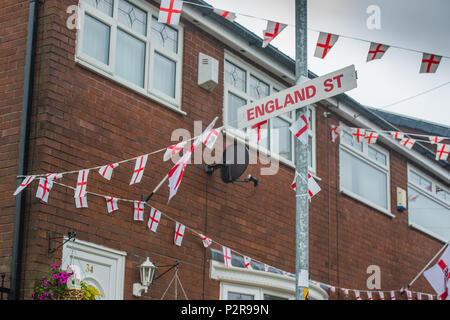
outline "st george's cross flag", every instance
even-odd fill
[[[400,144],[407,148],[408,149],[412,149],[413,145],[415,144],[416,140],[413,140],[415,139],[404,137],[406,138],[403,138],[400,142]]]
[[[225,266],[227,267],[231,267],[232,266],[231,259],[232,261],[231,252],[230,248],[223,246],[222,249],[224,250],[222,250],[224,261]]]
[[[161,216],[161,212],[158,210],[152,207],[150,211],[150,214],[147,226],[151,231],[156,232],[160,221]]]
[[[75,200],[76,208],[88,208],[87,197],[86,195],[79,197],[75,197]]]
[[[88,174],[89,174],[89,169],[79,170],[76,187],[74,194],[74,196],[75,198],[84,197],[86,194]]]
[[[174,240],[174,244],[178,246],[181,246],[184,235],[185,229],[185,225],[182,224],[178,222],[176,222]]]
[[[113,172],[113,169],[119,166],[118,162],[113,164],[110,164],[102,166],[98,171],[100,175],[104,178],[108,180],[110,180]]]
[[[130,180],[130,185],[135,184],[140,182],[143,176],[143,175],[148,157],[148,154],[144,155],[143,155],[136,158],[135,168],[134,169],[131,181]]]
[[[17,188],[13,195],[15,196],[28,186],[36,177],[35,175],[29,175],[31,176],[26,176]]]
[[[200,236],[202,240],[203,245],[205,248],[209,247],[212,243],[212,239],[211,239],[208,237],[202,234],[200,234]]]
[[[316,195],[317,193],[321,191],[321,189],[320,187],[311,175],[308,172],[308,198],[310,199]]]
[[[338,37],[340,36],[329,33],[320,32],[314,54],[314,56],[323,59],[331,49],[334,45],[338,39]]]
[[[169,195],[169,202],[175,195],[180,185],[186,167],[188,162],[189,161],[194,150],[198,145],[202,143],[202,139],[205,132],[209,132],[214,126],[218,118],[216,117],[209,125],[201,135],[197,137],[189,149],[168,173]]]
[[[364,138],[365,142],[369,143],[367,144],[372,144],[376,143],[378,138],[379,134],[374,132],[370,132],[366,131]]]
[[[48,201],[48,197],[53,185],[53,180],[49,180],[45,178],[40,178],[36,194],[36,197],[47,203]]]
[[[331,128],[331,142],[332,140],[333,144],[340,135],[341,129],[340,127],[336,125],[332,125]]]
[[[434,73],[436,72],[442,57],[437,55],[425,53],[423,53],[423,55],[421,65],[419,72],[422,73]]]
[[[163,161],[167,161],[179,153],[183,149],[187,142],[185,140],[174,145],[169,146],[166,150],[166,151],[163,157]]]
[[[168,24],[174,25],[178,25],[180,20],[183,3],[183,1],[179,0],[162,0],[160,6],[159,14],[158,18],[158,22]]]
[[[244,256],[244,268],[248,270],[252,270],[253,268],[251,266],[251,258],[247,256]]]
[[[436,154],[436,160],[442,160],[446,161],[449,155],[450,149],[450,145],[448,144],[442,144],[438,143],[437,145]]]
[[[116,210],[118,210],[118,198],[115,198],[111,196],[109,196],[105,197],[105,198],[107,206],[108,213],[110,213]]]
[[[359,143],[359,142],[363,142],[366,135],[365,134],[365,129],[357,128],[352,128],[352,134],[354,138],[355,141]]]
[[[431,144],[436,144],[442,141],[443,139],[444,141],[444,137],[434,136],[429,136],[429,140]]]
[[[449,288],[450,282],[450,274],[449,270],[450,266],[450,246],[448,246],[435,265],[424,272],[425,277],[436,292],[439,300],[450,300]]]
[[[266,29],[263,32],[263,36],[264,38],[262,46],[263,48],[269,45],[269,44],[275,37],[281,33],[281,31],[288,25],[277,22],[272,21],[268,21]]]
[[[206,132],[203,133],[203,137],[202,139],[203,143],[208,149],[212,149],[221,131],[220,127],[219,129],[211,129],[210,131]]]
[[[370,45],[369,51],[367,57],[367,62],[379,59],[381,59],[386,52],[388,50],[389,46],[381,44],[382,43],[376,43],[372,42]]]
[[[404,134],[403,132],[399,132],[393,131],[395,132],[390,132],[392,137],[395,139],[400,139],[400,140],[404,138]]]
[[[232,22],[236,19],[236,14],[232,12],[218,9],[214,7],[213,12]]]
[[[144,212],[145,202],[143,201],[134,201],[134,220],[137,221],[144,221],[143,216],[144,216]]]
[[[308,143],[308,122],[306,118],[305,114],[302,114],[289,128],[293,135],[299,139],[303,144],[307,145]]]

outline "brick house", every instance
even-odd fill
[[[73,12],[67,9],[79,0],[47,0],[39,4],[32,0],[3,0],[0,5],[0,171],[5,185],[0,191],[0,273],[6,274],[4,287],[11,288],[10,299],[30,299],[33,285],[53,263],[79,265],[83,279],[98,287],[106,299],[160,299],[172,279],[169,273],[155,281],[140,298],[133,296],[133,283],[139,283],[139,266],[148,256],[157,267],[179,263],[179,276],[189,299],[293,299],[295,295],[295,197],[290,187],[294,174],[294,141],[288,129],[294,118],[289,114],[271,120],[260,142],[262,161],[248,166],[247,173],[260,179],[257,187],[244,183],[225,184],[217,172],[206,174],[202,163],[189,166],[176,196],[169,204],[166,184],[151,198],[150,205],[164,212],[157,233],[149,232],[145,222],[134,221],[132,204],[119,203],[119,211],[107,214],[104,198],[89,196],[89,208],[76,209],[71,188],[54,184],[47,204],[36,198],[37,180],[16,197],[12,196],[17,184],[17,175],[75,171],[119,161],[164,148],[172,144],[171,135],[175,129],[182,128],[194,133],[194,121],[202,121],[204,127],[217,115],[227,134],[242,143],[247,137],[235,127],[236,108],[253,99],[279,91],[295,84],[294,61],[272,46],[261,48],[261,39],[238,24],[227,21],[203,6],[184,5],[180,26],[166,26],[157,22],[159,1],[137,0],[80,0],[79,29],[68,28]],[[434,160],[435,152],[428,145],[417,143],[411,151],[403,147],[387,134],[380,135],[377,145],[357,144],[346,130],[335,143],[330,141],[330,126],[335,125],[450,136],[450,128],[370,109],[344,94],[318,103],[309,108],[310,171],[323,190],[310,202],[310,286],[312,299],[347,299],[341,290],[331,293],[329,287],[367,290],[368,266],[380,266],[382,291],[397,290],[406,285],[450,237],[450,167],[448,162]],[[142,182],[129,186],[133,163],[125,163],[116,168],[109,182],[93,171],[89,177],[89,192],[139,200],[142,194],[148,195],[173,166],[172,162],[162,162],[162,153],[150,155]],[[224,267],[221,247],[216,244],[205,250],[199,237],[187,231],[181,247],[173,245],[175,219],[233,250],[232,267]],[[199,53],[218,60],[218,83],[211,91],[198,85]],[[264,154],[280,161],[276,175],[261,175]],[[410,199],[405,212],[397,211],[397,188],[405,189]],[[435,293],[422,276],[411,289],[417,292]],[[253,258],[253,272],[242,268],[243,258],[238,252]],[[76,174],[66,174],[60,182],[71,187],[76,184]],[[34,34],[28,22],[34,6],[37,10]],[[76,232],[76,241],[63,242],[70,229]],[[254,155],[254,132],[247,144]],[[26,45],[30,34],[34,35],[34,46]],[[172,288],[165,298],[175,298]],[[269,273],[259,261],[271,266]],[[30,112],[24,121],[24,109]],[[191,1],[203,5],[202,0]]]

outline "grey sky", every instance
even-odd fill
[[[309,0],[308,5],[308,28],[330,32],[353,38],[357,38],[420,51],[416,52],[391,47],[381,60],[377,60],[366,63],[367,54],[370,43],[341,37],[329,53],[323,60],[313,56],[318,36],[318,31],[308,30],[308,68],[319,76],[354,63],[358,72],[358,88],[347,93],[364,105],[379,108],[430,89],[450,81],[450,59],[443,57],[436,74],[419,74],[422,51],[450,57],[450,20],[448,16],[450,12],[450,0]],[[384,110],[450,126],[450,84],[411,100],[390,107]],[[213,6],[262,18],[294,25],[295,0],[206,0]],[[295,29],[289,25],[271,44],[277,47],[291,57],[295,57]],[[377,5],[381,11],[381,30],[371,30],[366,26],[369,15],[365,12],[370,5]],[[259,36],[266,27],[265,21],[237,15],[237,21]]]

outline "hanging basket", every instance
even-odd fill
[[[67,289],[64,293],[64,294],[59,297],[58,300],[83,300],[84,295],[84,291],[80,289]]]

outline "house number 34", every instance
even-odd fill
[[[93,269],[93,265],[88,264],[87,263],[85,272],[88,272],[93,273],[94,272]]]

